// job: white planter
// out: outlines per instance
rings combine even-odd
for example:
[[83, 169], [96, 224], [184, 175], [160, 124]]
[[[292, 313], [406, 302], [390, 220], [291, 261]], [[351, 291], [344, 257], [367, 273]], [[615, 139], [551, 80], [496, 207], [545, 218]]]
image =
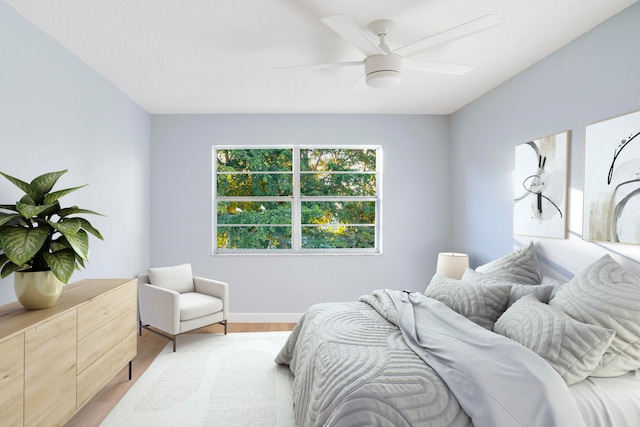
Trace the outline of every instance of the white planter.
[[14, 287], [16, 296], [21, 304], [27, 309], [41, 309], [53, 306], [56, 302], [61, 292], [64, 285], [51, 271], [39, 271], [35, 272], [14, 272]]

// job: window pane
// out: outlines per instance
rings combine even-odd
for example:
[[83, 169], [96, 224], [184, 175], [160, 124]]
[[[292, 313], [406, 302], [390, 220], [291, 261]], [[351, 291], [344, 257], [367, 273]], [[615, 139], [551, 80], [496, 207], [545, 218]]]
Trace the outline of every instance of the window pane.
[[375, 226], [302, 226], [302, 249], [354, 249], [375, 248]]
[[376, 149], [300, 149], [301, 165], [301, 171], [350, 171], [363, 172], [376, 170]]
[[217, 247], [223, 249], [291, 249], [292, 235], [292, 228], [289, 226], [222, 226], [218, 225]]
[[[268, 253], [319, 250], [325, 249], [332, 250], [375, 249], [379, 231], [376, 212], [379, 208], [377, 168], [378, 148], [361, 146], [338, 148], [304, 148], [294, 147], [282, 148], [265, 146], [261, 148], [227, 147], [214, 147], [215, 203], [216, 249], [240, 253], [244, 250]], [[300, 187], [293, 189], [294, 183]]]
[[217, 174], [217, 195], [230, 197], [245, 196], [292, 196], [292, 174], [248, 174]]
[[291, 202], [217, 202], [217, 220], [218, 224], [292, 224]]
[[217, 152], [217, 172], [236, 172], [265, 171], [269, 172], [280, 171], [292, 171], [292, 149], [219, 149]]
[[376, 196], [376, 174], [370, 174], [336, 173], [330, 174], [302, 174], [300, 178], [301, 196]]
[[347, 202], [302, 202], [302, 224], [375, 224], [375, 216], [376, 202]]

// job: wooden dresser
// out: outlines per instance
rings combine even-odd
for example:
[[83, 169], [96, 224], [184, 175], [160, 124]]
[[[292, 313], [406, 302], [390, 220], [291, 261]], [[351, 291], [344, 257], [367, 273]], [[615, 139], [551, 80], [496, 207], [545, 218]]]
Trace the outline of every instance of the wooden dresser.
[[25, 310], [18, 302], [0, 307], [0, 422], [1, 426], [61, 426], [67, 421], [111, 379], [137, 355], [137, 284], [135, 279], [87, 279], [65, 286], [59, 299], [53, 307], [40, 310]]

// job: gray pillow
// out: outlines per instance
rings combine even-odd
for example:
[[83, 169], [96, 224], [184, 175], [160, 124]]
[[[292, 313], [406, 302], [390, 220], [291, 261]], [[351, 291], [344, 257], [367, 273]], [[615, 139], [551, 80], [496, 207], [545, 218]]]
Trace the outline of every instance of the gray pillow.
[[486, 285], [504, 285], [511, 286], [510, 290], [509, 299], [506, 308], [510, 307], [514, 303], [520, 298], [529, 294], [533, 294], [541, 301], [547, 303], [554, 288], [554, 284], [540, 285], [529, 285], [514, 283], [496, 276], [487, 275], [478, 272], [471, 269], [467, 269], [462, 278], [463, 281], [473, 281], [480, 282]]
[[479, 266], [475, 270], [481, 273], [499, 277], [514, 283], [534, 285], [540, 284], [542, 278], [538, 260], [532, 240], [524, 246], [502, 257], [483, 265]]
[[560, 375], [568, 385], [584, 380], [598, 365], [615, 334], [613, 330], [578, 322], [559, 310], [541, 302], [533, 295], [527, 295], [520, 299], [501, 316], [495, 324], [494, 331], [519, 343], [533, 351], [548, 362]]
[[565, 284], [549, 303], [578, 321], [614, 330], [616, 334], [592, 376], [608, 377], [621, 375], [632, 370], [640, 369], [640, 278], [626, 270], [612, 259], [609, 255], [605, 255]]
[[553, 285], [553, 288], [548, 300], [546, 301], [542, 301], [548, 303], [555, 295], [564, 285], [566, 282], [566, 280], [564, 281], [547, 276], [543, 276], [540, 285]]
[[432, 279], [425, 292], [425, 296], [438, 300], [465, 317], [487, 329], [492, 330], [494, 323], [505, 310], [509, 295], [510, 285], [500, 285], [490, 286], [478, 282], [472, 283], [452, 279], [436, 274]]
[[527, 295], [534, 295], [540, 301], [546, 304], [551, 299], [551, 295], [555, 287], [555, 286], [551, 284], [543, 285], [532, 285], [514, 284], [511, 289], [510, 294], [509, 301], [507, 305], [507, 308], [514, 304], [518, 300], [523, 297]]

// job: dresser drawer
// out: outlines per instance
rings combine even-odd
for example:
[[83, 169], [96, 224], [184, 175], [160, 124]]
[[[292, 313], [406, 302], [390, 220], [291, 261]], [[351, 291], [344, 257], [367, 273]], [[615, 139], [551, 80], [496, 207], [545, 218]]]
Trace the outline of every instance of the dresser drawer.
[[95, 362], [77, 376], [77, 404], [78, 408], [85, 404], [96, 393], [130, 361], [134, 358], [137, 352], [137, 333], [134, 331], [112, 348]]
[[137, 292], [136, 281], [132, 280], [125, 285], [115, 290], [102, 295], [78, 307], [78, 340], [81, 340], [132, 307], [136, 307], [137, 301]]
[[136, 327], [137, 317], [136, 308], [135, 306], [128, 309], [123, 313], [97, 329], [79, 341], [77, 351], [77, 373], [79, 374], [97, 360], [104, 354], [130, 334], [136, 332]]

